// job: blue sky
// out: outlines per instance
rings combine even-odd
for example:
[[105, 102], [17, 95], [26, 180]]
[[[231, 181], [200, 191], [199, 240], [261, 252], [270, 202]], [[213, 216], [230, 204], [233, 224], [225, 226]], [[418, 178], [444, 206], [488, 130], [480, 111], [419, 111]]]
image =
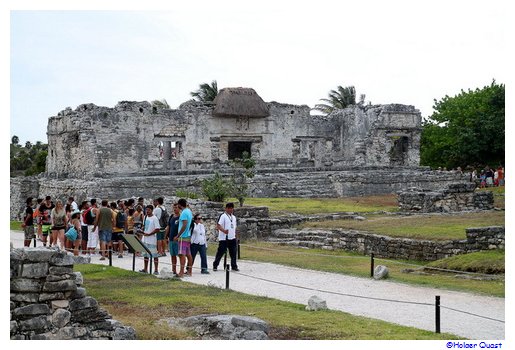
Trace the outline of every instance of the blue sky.
[[374, 104], [399, 103], [414, 105], [425, 116], [432, 114], [433, 99], [456, 94], [462, 89], [481, 87], [490, 84], [493, 78], [504, 83], [505, 30], [502, 6], [489, 6], [480, 1], [430, 2], [415, 5], [407, 1], [363, 1], [348, 3], [322, 0], [315, 2], [234, 2], [221, 0], [213, 3], [200, 1], [180, 5], [133, 6], [134, 11], [126, 11], [121, 7], [109, 12], [97, 4], [96, 10], [78, 10], [56, 11], [54, 6], [45, 11], [10, 8], [10, 134], [19, 136], [21, 142], [40, 140], [46, 142], [46, 126], [48, 118], [69, 106], [75, 108], [84, 102], [113, 107], [118, 101], [166, 99], [173, 109], [190, 98], [189, 92], [194, 91], [200, 83], [217, 80], [219, 88], [234, 86], [253, 87], [264, 100], [313, 106], [339, 85], [355, 85], [358, 94], [366, 94], [366, 99]]

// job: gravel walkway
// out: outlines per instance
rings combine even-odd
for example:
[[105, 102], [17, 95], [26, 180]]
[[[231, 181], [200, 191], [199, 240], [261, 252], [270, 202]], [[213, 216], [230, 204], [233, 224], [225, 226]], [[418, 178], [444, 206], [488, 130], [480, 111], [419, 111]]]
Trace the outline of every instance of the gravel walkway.
[[[311, 296], [316, 295], [327, 301], [328, 308], [353, 314], [432, 331], [435, 331], [435, 295], [441, 295], [441, 331], [470, 339], [495, 340], [505, 339], [505, 324], [497, 321], [505, 319], [505, 299], [423, 287], [419, 287], [383, 280], [378, 281], [370, 279], [296, 268], [274, 264], [240, 260], [238, 264], [241, 272], [230, 272], [230, 289], [250, 294], [263, 296], [306, 305]], [[182, 280], [197, 284], [210, 285], [225, 288], [225, 271], [220, 270], [206, 275], [201, 275], [196, 267], [192, 277], [186, 277]], [[123, 259], [113, 256], [113, 266], [132, 270], [132, 255], [125, 255]], [[21, 247], [23, 243], [23, 233], [11, 230], [11, 240], [15, 247]], [[160, 257], [159, 270], [170, 270], [170, 257]], [[93, 255], [91, 263], [109, 265], [108, 260], [100, 261], [98, 255]], [[136, 259], [136, 270], [142, 269], [143, 261]], [[369, 298], [389, 299], [402, 302], [375, 300]], [[212, 257], [207, 257], [211, 271]], [[484, 316], [495, 320], [490, 320], [470, 314]], [[467, 313], [450, 310], [445, 307], [463, 311]], [[199, 266], [201, 262], [196, 260], [195, 266]]]

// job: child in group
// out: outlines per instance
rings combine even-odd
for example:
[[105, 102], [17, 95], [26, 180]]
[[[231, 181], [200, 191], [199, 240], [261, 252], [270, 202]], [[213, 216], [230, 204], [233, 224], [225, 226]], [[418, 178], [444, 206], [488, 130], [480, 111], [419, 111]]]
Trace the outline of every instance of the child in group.
[[79, 211], [75, 212], [71, 215], [71, 222], [72, 228], [74, 228], [75, 229], [77, 233], [76, 238], [72, 243], [73, 243], [73, 252], [74, 256], [78, 256], [79, 254], [79, 249], [81, 245], [82, 239], [82, 232], [80, 220], [80, 212]]

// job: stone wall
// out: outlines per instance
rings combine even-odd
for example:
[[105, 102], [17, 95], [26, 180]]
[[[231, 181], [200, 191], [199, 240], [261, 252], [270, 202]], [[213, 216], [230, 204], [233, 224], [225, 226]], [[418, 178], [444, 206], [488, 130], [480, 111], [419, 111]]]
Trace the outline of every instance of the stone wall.
[[294, 229], [281, 229], [273, 232], [273, 236], [269, 240], [277, 243], [312, 248], [318, 248], [332, 250], [338, 249], [357, 252], [367, 255], [374, 253], [375, 257], [398, 259], [406, 259], [431, 261], [449, 257], [454, 255], [494, 249], [505, 249], [505, 227], [486, 227], [484, 228], [471, 228], [466, 230], [466, 240], [435, 241], [388, 237], [362, 231], [337, 229], [329, 230], [307, 229], [298, 230]]
[[26, 206], [26, 199], [29, 197], [37, 198], [39, 193], [40, 181], [35, 177], [15, 177], [10, 179], [10, 220], [22, 220], [24, 211]]
[[[259, 169], [256, 175], [249, 183], [250, 197], [343, 197], [373, 195], [393, 193], [411, 187], [434, 190], [444, 187], [451, 183], [465, 180], [467, 176], [452, 172], [432, 171], [426, 168], [400, 167], [343, 167], [339, 168], [317, 169], [313, 168], [284, 170], [285, 169]], [[174, 175], [136, 176], [121, 176], [109, 178], [83, 179], [60, 179], [38, 178], [36, 183], [28, 182], [26, 188], [21, 178], [11, 178], [11, 220], [19, 219], [19, 214], [24, 209], [26, 196], [43, 197], [47, 195], [64, 200], [73, 195], [77, 202], [94, 198], [106, 198], [111, 200], [141, 196], [145, 198], [172, 197], [180, 190], [201, 194], [201, 180], [214, 176], [212, 171], [181, 171]], [[221, 172], [225, 177], [230, 174]]]
[[47, 177], [64, 178], [71, 177], [89, 179], [98, 176], [161, 172], [169, 174], [177, 170], [218, 169], [227, 165], [231, 143], [236, 142], [247, 144], [259, 167], [345, 166], [352, 165], [385, 166], [418, 166], [421, 126], [420, 112], [412, 106], [395, 104], [367, 106], [355, 105], [326, 116], [311, 115], [309, 106], [271, 102], [267, 104], [270, 115], [262, 118], [240, 117], [218, 117], [213, 114], [214, 104], [189, 101], [184, 103], [177, 109], [165, 109], [154, 106], [148, 102], [134, 102], [122, 101], [112, 108], [86, 104], [79, 105], [75, 110], [68, 108], [49, 118], [47, 132], [48, 138]]
[[489, 191], [485, 192], [475, 192], [475, 183], [467, 182], [469, 183], [454, 183], [449, 185], [445, 188], [437, 191], [422, 190], [416, 188], [412, 188], [407, 191], [403, 191], [398, 193], [399, 206], [401, 211], [438, 212], [447, 212], [470, 211], [479, 209], [486, 210], [490, 210], [494, 208], [494, 200], [493, 193]]
[[55, 340], [60, 339], [135, 339], [135, 332], [133, 328], [124, 326], [119, 322], [113, 319], [104, 309], [100, 308], [95, 299], [86, 295], [86, 290], [81, 287], [83, 281], [80, 272], [73, 272], [73, 257], [59, 250], [43, 247], [35, 248], [11, 249], [10, 254], [10, 333], [11, 339]]

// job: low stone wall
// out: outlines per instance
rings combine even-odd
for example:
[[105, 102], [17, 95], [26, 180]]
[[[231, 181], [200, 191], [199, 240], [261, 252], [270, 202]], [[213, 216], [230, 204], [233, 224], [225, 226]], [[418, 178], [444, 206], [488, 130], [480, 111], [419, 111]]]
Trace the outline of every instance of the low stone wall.
[[133, 328], [124, 326], [119, 322], [113, 319], [104, 309], [100, 308], [96, 300], [86, 295], [86, 290], [80, 286], [83, 282], [82, 275], [78, 272], [73, 272], [73, 257], [65, 252], [60, 250], [43, 247], [36, 248], [11, 249], [10, 254], [10, 333], [11, 339], [19, 340], [28, 339], [42, 340], [71, 339], [135, 339], [135, 332]]
[[330, 230], [304, 229], [300, 230], [292, 229], [280, 229], [275, 231], [269, 241], [284, 244], [312, 248], [318, 248], [332, 250], [339, 249], [358, 252], [367, 255], [374, 253], [375, 257], [432, 261], [455, 255], [493, 249], [505, 249], [505, 227], [496, 227], [472, 228], [466, 230], [466, 240], [433, 241], [391, 237], [368, 233], [363, 231], [338, 229]]
[[447, 188], [437, 191], [423, 190], [419, 188], [412, 188], [407, 191], [403, 191], [398, 193], [399, 206], [401, 211], [438, 212], [447, 212], [470, 211], [479, 209], [484, 210], [491, 210], [494, 206], [494, 200], [493, 193], [489, 191], [483, 192], [474, 192], [476, 184], [468, 182], [469, 183], [454, 183], [447, 186]]
[[[258, 169], [255, 177], [250, 180], [249, 189], [251, 197], [335, 197], [372, 195], [393, 193], [411, 187], [433, 190], [443, 187], [450, 183], [465, 180], [467, 176], [452, 172], [433, 171], [423, 167], [349, 167], [338, 168], [272, 169]], [[37, 186], [22, 186], [22, 178], [11, 178], [11, 219], [15, 220], [24, 207], [26, 196], [41, 197], [48, 195], [67, 201], [68, 196], [74, 196], [77, 202], [95, 197], [111, 199], [128, 198], [132, 196], [150, 198], [175, 196], [177, 189], [201, 194], [201, 180], [213, 177], [212, 171], [202, 171], [179, 171], [175, 173], [150, 176], [141, 176], [149, 174], [134, 174], [130, 176], [100, 177], [93, 179], [67, 179], [37, 178]], [[230, 176], [222, 170], [223, 176]], [[13, 197], [13, 191], [18, 192]]]

